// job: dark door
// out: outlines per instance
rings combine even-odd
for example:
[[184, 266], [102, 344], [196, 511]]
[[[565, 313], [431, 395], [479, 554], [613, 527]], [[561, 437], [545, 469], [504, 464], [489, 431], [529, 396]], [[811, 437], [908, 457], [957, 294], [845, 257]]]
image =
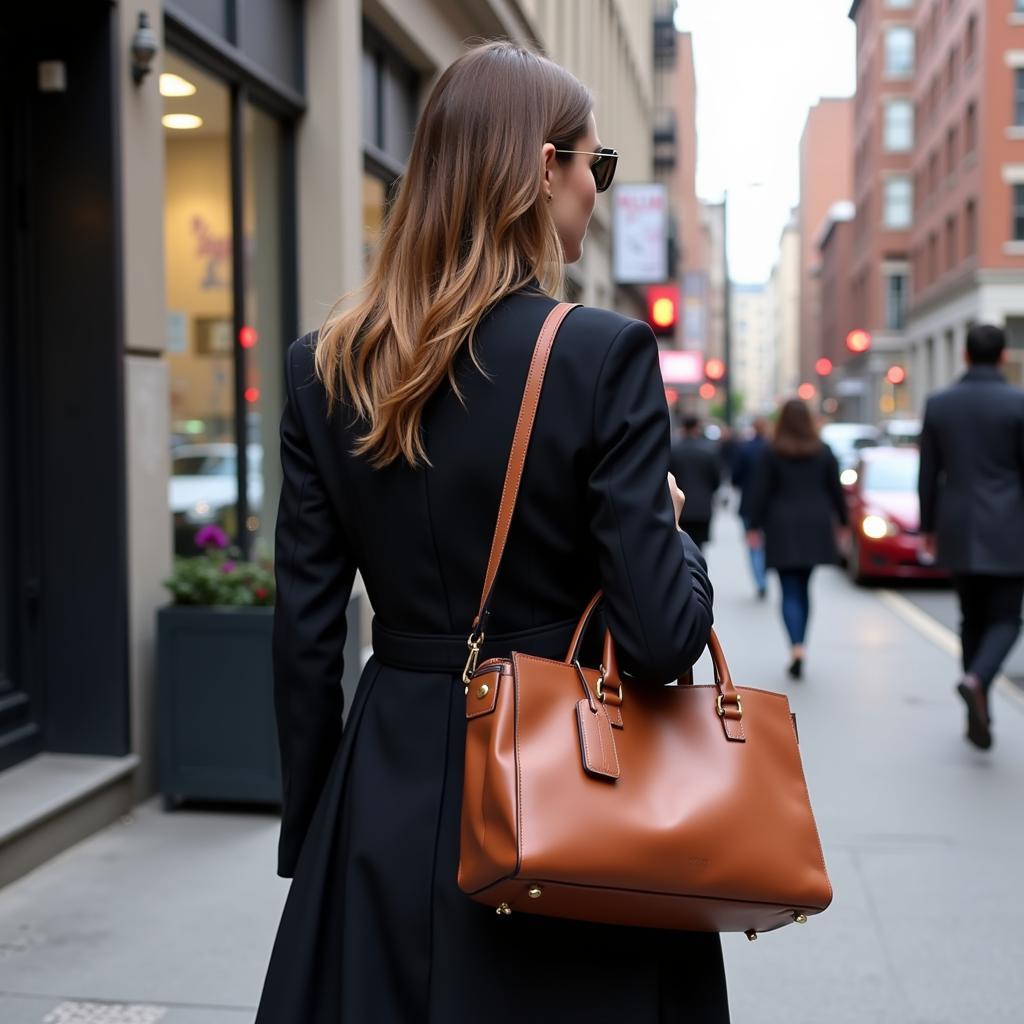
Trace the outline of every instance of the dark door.
[[25, 347], [20, 341], [30, 332], [30, 289], [28, 279], [28, 185], [26, 144], [27, 99], [17, 66], [22, 64], [11, 51], [10, 40], [0, 40], [0, 88], [11, 104], [10, 117], [0, 118], [0, 771], [41, 748], [41, 695], [33, 677], [28, 639], [31, 629], [29, 620], [35, 611], [37, 548], [28, 526], [33, 502], [29, 470], [32, 463], [26, 424], [28, 384]]

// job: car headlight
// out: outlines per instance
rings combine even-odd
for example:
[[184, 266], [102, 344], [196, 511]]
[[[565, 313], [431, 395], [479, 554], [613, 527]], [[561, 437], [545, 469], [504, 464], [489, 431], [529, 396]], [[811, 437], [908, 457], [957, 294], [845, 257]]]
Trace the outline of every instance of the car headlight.
[[896, 535], [899, 531], [898, 527], [886, 517], [876, 514], [870, 514], [865, 516], [861, 524], [861, 529], [864, 536], [870, 539], [880, 539]]
[[856, 470], [851, 468], [843, 471], [840, 476], [840, 481], [843, 486], [851, 486], [855, 485], [858, 479], [858, 474]]

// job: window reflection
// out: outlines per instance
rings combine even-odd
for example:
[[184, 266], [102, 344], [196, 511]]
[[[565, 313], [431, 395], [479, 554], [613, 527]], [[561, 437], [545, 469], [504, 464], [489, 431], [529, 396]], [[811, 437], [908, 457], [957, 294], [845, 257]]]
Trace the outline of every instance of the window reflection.
[[175, 553], [194, 553], [193, 537], [200, 526], [216, 522], [232, 536], [236, 531], [236, 477], [224, 470], [234, 458], [234, 368], [232, 302], [232, 242], [228, 88], [175, 54], [165, 55], [164, 70], [195, 87], [191, 94], [164, 96], [165, 198], [166, 357], [169, 373], [172, 467], [169, 499], [174, 522]]

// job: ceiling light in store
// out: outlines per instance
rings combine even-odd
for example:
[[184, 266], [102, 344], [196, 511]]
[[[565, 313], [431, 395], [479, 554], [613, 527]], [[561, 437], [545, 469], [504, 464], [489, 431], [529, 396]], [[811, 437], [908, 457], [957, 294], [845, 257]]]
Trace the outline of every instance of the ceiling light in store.
[[173, 129], [186, 130], [198, 128], [203, 124], [203, 119], [197, 115], [186, 113], [174, 113], [164, 115], [161, 120], [163, 126]]
[[182, 97], [194, 95], [197, 91], [195, 85], [177, 74], [164, 72], [160, 75], [159, 84], [160, 95], [167, 97]]

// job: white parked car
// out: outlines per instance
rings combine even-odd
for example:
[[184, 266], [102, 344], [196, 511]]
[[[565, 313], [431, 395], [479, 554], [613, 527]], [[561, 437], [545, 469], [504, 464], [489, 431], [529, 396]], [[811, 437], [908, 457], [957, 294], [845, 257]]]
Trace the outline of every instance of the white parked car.
[[[236, 444], [229, 442], [178, 445], [172, 450], [172, 473], [169, 483], [169, 504], [177, 526], [197, 526], [220, 521], [226, 511], [233, 507], [237, 499], [237, 457]], [[262, 445], [249, 443], [247, 450], [249, 476], [247, 485], [249, 507], [253, 514], [259, 514], [263, 496]]]

